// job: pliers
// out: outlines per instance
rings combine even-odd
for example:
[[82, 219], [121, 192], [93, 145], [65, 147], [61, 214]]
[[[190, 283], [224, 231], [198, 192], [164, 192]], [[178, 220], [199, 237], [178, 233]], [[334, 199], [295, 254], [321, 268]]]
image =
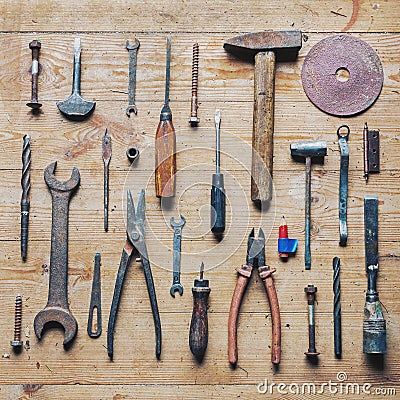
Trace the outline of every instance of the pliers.
[[254, 227], [248, 238], [246, 264], [239, 268], [237, 268], [238, 278], [232, 299], [229, 316], [228, 325], [228, 355], [229, 361], [234, 367], [237, 363], [238, 358], [237, 339], [237, 320], [242, 298], [253, 271], [253, 267], [257, 267], [260, 278], [263, 280], [266, 290], [271, 312], [272, 326], [272, 339], [271, 360], [273, 364], [277, 365], [280, 363], [281, 351], [281, 324], [279, 306], [277, 295], [272, 276], [276, 269], [265, 265], [265, 237], [262, 229], [260, 227], [258, 238], [254, 238]]
[[127, 238], [123, 249], [115, 286], [108, 325], [107, 346], [108, 355], [112, 360], [113, 354], [113, 344], [116, 316], [120, 302], [123, 284], [127, 270], [130, 264], [134, 248], [140, 256], [144, 273], [152, 311], [155, 329], [156, 343], [156, 356], [159, 360], [161, 352], [161, 325], [156, 296], [154, 285], [145, 239], [145, 191], [141, 190], [136, 213], [134, 204], [130, 190], [127, 191], [127, 222], [126, 226]]

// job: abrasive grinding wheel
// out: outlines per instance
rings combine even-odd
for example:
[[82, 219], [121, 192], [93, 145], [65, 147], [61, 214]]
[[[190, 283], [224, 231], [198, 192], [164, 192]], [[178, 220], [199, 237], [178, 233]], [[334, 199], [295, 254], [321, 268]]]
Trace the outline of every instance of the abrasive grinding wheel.
[[384, 76], [381, 62], [378, 56], [371, 46], [359, 39], [348, 35], [337, 35], [325, 38], [312, 47], [305, 59], [302, 69], [302, 82], [305, 93], [313, 104], [326, 113], [336, 116], [351, 116], [366, 110], [375, 102], [381, 92]]

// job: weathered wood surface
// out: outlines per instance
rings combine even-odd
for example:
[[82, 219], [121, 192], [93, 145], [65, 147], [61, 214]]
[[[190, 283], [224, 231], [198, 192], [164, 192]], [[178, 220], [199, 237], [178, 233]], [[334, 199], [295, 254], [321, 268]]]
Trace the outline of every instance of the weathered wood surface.
[[297, 29], [328, 32], [337, 31], [399, 31], [399, 22], [397, 16], [400, 11], [398, 0], [388, 0], [376, 3], [366, 0], [355, 0], [335, 1], [315, 0], [311, 2], [306, 0], [264, 3], [256, 1], [248, 2], [221, 0], [202, 4], [195, 0], [172, 2], [143, 2], [139, 3], [121, 0], [114, 0], [108, 3], [101, 0], [65, 2], [61, 0], [52, 1], [48, 4], [32, 0], [22, 3], [11, 0], [4, 0], [0, 8], [1, 16], [0, 23], [1, 31], [20, 31], [24, 32], [39, 31], [49, 31], [66, 32], [75, 31], [102, 32], [106, 31], [171, 32], [235, 32], [271, 29]]
[[[236, 2], [220, 0], [204, 4], [192, 1], [168, 2], [86, 1], [21, 2], [6, 0], [0, 6], [0, 111], [0, 349], [11, 358], [0, 358], [0, 399], [95, 399], [180, 398], [184, 399], [273, 397], [278, 398], [305, 398], [305, 394], [258, 393], [257, 386], [263, 382], [293, 384], [337, 382], [339, 371], [348, 374], [344, 383], [372, 384], [371, 390], [386, 388], [386, 398], [398, 398], [400, 391], [400, 316], [399, 231], [400, 133], [398, 112], [400, 87], [400, 1], [373, 2], [361, 0], [329, 2], [325, 1]], [[223, 40], [242, 32], [267, 29], [303, 29], [303, 47], [296, 62], [277, 64], [274, 151], [274, 200], [269, 211], [261, 213], [250, 202], [250, 176], [254, 65], [223, 51]], [[355, 118], [342, 119], [324, 115], [309, 102], [303, 91], [300, 78], [303, 59], [312, 46], [327, 35], [347, 31], [368, 42], [379, 53], [386, 78], [381, 95], [373, 107]], [[74, 345], [66, 352], [62, 346], [62, 331], [49, 329], [40, 343], [33, 334], [33, 317], [46, 304], [51, 230], [51, 198], [43, 179], [43, 168], [58, 159], [57, 177], [67, 180], [74, 165], [81, 169], [81, 186], [70, 204], [69, 295], [72, 311], [80, 326]], [[125, 237], [126, 189], [131, 189], [136, 203], [140, 188], [146, 188], [148, 248], [155, 282], [163, 331], [163, 348], [160, 362], [155, 360], [153, 323], [144, 277], [139, 264], [133, 263], [127, 275], [115, 333], [115, 359], [110, 363], [106, 350], [106, 328], [118, 264]], [[256, 272], [244, 298], [238, 325], [239, 368], [231, 370], [227, 357], [227, 322], [231, 297], [236, 281], [235, 267], [245, 263], [246, 238], [252, 226], [262, 226], [267, 236], [267, 262], [278, 269], [274, 277], [282, 314], [282, 364], [275, 372], [270, 361], [271, 323], [266, 293]], [[383, 364], [362, 355], [362, 325], [366, 283], [364, 260], [363, 197], [366, 193], [379, 195], [380, 275], [378, 285], [387, 320], [388, 348]], [[165, 70], [165, 33], [172, 32], [171, 105], [177, 138], [177, 198], [168, 206], [161, 207], [154, 190], [154, 137], [163, 101]], [[304, 271], [304, 164], [290, 159], [290, 142], [323, 138], [328, 141], [328, 154], [323, 165], [312, 165], [312, 271]], [[191, 288], [202, 260], [206, 265], [205, 277], [210, 280], [209, 343], [203, 365], [198, 365], [189, 350], [188, 338], [192, 307]], [[227, 196], [227, 233], [219, 244], [209, 232], [209, 195], [215, 159], [214, 108], [221, 108], [221, 161]], [[82, 96], [97, 103], [94, 114], [85, 122], [71, 122], [62, 117], [54, 103], [70, 95], [72, 82], [73, 40], [78, 34], [82, 39]], [[349, 213], [348, 218], [349, 240], [346, 248], [339, 247], [338, 207], [339, 153], [336, 130], [343, 123], [350, 125]], [[19, 233], [22, 136], [28, 132], [32, 138], [32, 181], [28, 257], [25, 263], [20, 260]], [[86, 329], [95, 251], [102, 253], [103, 335], [97, 340], [89, 339]], [[336, 360], [333, 353], [333, 328], [332, 257], [341, 257], [342, 271], [343, 359]], [[171, 299], [173, 233], [168, 219], [181, 213], [187, 218], [182, 246], [182, 282], [186, 290], [181, 298]], [[363, 178], [362, 129], [365, 122], [381, 131], [381, 174], [371, 176], [367, 185]], [[319, 366], [309, 364], [303, 354], [307, 349], [307, 307], [303, 287], [311, 283], [318, 286], [316, 313], [317, 350], [321, 352]], [[138, 57], [137, 92], [138, 116], [126, 117], [129, 54], [125, 48], [125, 40], [137, 36], [141, 42]], [[32, 115], [25, 105], [30, 96], [30, 40], [38, 38], [42, 41], [39, 99], [43, 104], [40, 115]], [[107, 126], [112, 138], [113, 152], [110, 168], [110, 210], [109, 233], [103, 232], [103, 165], [101, 157], [101, 139]], [[199, 99], [199, 128], [189, 128], [192, 42], [200, 42]], [[14, 299], [19, 292], [24, 297], [23, 324], [31, 347], [15, 355], [8, 344], [13, 337]], [[279, 261], [276, 242], [281, 214], [287, 217], [290, 237], [299, 238], [299, 251], [286, 263]], [[126, 146], [136, 144], [142, 153], [138, 162], [131, 168], [125, 156]], [[309, 398], [344, 398], [325, 389]], [[362, 393], [345, 398], [369, 398], [373, 395]]]

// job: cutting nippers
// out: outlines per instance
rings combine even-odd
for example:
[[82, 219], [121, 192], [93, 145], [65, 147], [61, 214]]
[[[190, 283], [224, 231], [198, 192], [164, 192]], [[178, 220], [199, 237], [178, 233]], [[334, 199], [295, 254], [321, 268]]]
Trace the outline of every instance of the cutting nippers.
[[145, 239], [145, 190], [141, 191], [136, 211], [130, 190], [127, 191], [127, 222], [126, 226], [127, 238], [122, 253], [115, 286], [108, 325], [107, 346], [108, 355], [112, 360], [113, 354], [113, 342], [116, 317], [121, 297], [124, 279], [132, 258], [135, 249], [140, 257], [144, 273], [152, 311], [155, 329], [156, 345], [156, 356], [159, 360], [161, 353], [161, 325], [153, 279]]

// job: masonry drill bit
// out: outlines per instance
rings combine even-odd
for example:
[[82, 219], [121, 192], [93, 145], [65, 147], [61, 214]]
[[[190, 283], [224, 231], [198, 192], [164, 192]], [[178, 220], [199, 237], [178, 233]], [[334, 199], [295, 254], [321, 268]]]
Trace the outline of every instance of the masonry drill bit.
[[109, 206], [108, 208], [109, 194], [109, 165], [111, 157], [112, 152], [111, 143], [111, 137], [108, 133], [107, 128], [102, 140], [102, 153], [104, 165], [104, 229], [107, 233], [108, 229], [108, 212]]
[[22, 171], [21, 184], [22, 188], [21, 207], [21, 252], [22, 260], [25, 261], [27, 257], [28, 233], [29, 214], [30, 206], [30, 197], [29, 197], [31, 185], [30, 180], [31, 154], [30, 141], [29, 135], [25, 135], [23, 139], [22, 162]]
[[342, 343], [341, 320], [341, 310], [340, 293], [341, 295], [340, 286], [340, 258], [334, 256], [333, 261], [333, 281], [334, 303], [334, 351], [336, 357], [340, 357], [342, 353]]

